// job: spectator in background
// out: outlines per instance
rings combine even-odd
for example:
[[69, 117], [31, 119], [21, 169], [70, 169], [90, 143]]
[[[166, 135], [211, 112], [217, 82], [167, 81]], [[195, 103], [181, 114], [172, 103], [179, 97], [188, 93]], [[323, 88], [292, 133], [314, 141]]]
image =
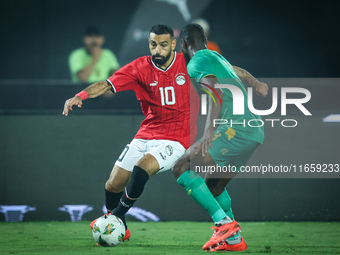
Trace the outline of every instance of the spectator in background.
[[89, 26], [86, 30], [83, 39], [84, 46], [71, 52], [69, 59], [69, 66], [71, 74], [72, 81], [76, 83], [78, 82], [93, 83], [98, 81], [105, 80], [110, 76], [114, 74], [120, 67], [117, 59], [113, 52], [108, 49], [103, 49], [102, 46], [105, 41], [104, 37], [100, 32], [98, 28], [93, 26]]
[[211, 50], [215, 51], [222, 55], [221, 51], [217, 43], [209, 40], [210, 28], [209, 23], [205, 20], [201, 18], [194, 20], [192, 23], [198, 24], [203, 28], [205, 36], [206, 36], [207, 40], [207, 47], [210, 51]]

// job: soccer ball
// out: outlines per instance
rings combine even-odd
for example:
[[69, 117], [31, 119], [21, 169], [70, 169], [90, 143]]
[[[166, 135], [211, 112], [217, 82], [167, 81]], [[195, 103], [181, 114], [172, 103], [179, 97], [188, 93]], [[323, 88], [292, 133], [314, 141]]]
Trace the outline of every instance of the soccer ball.
[[108, 246], [113, 247], [118, 245], [123, 241], [125, 234], [125, 226], [121, 219], [114, 215], [104, 215], [97, 219], [94, 225], [92, 230], [93, 236], [96, 242], [102, 246]]

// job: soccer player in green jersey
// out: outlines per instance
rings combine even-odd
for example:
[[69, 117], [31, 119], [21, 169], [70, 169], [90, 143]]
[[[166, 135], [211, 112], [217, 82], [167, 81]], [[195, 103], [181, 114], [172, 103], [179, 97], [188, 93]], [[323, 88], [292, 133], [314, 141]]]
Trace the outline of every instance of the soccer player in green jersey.
[[[216, 225], [214, 234], [208, 242], [203, 246], [203, 250], [218, 251], [242, 251], [247, 249], [247, 245], [239, 233], [240, 228], [233, 215], [231, 208], [231, 199], [225, 187], [236, 173], [232, 173], [222, 178], [204, 179], [194, 171], [193, 166], [231, 166], [238, 171], [248, 161], [259, 144], [263, 144], [264, 136], [263, 126], [259, 124], [248, 125], [249, 120], [256, 121], [262, 119], [257, 115], [253, 114], [248, 108], [247, 101], [247, 94], [244, 86], [237, 74], [243, 70], [232, 67], [226, 59], [215, 51], [211, 51], [206, 48], [206, 39], [202, 28], [196, 24], [190, 24], [182, 29], [180, 37], [182, 45], [182, 50], [186, 58], [188, 73], [198, 92], [201, 88], [213, 97], [209, 98], [206, 122], [203, 137], [188, 149], [173, 167], [173, 172], [179, 184], [183, 186], [192, 198], [208, 211]], [[234, 114], [233, 103], [233, 96], [230, 90], [225, 88], [217, 88], [222, 84], [234, 85], [235, 89], [242, 92], [244, 99], [244, 114], [240, 115]], [[256, 92], [263, 96], [267, 95], [268, 88], [267, 84], [259, 82], [254, 78], [253, 86]], [[223, 123], [214, 130], [214, 123]], [[214, 100], [214, 93], [222, 100]]]

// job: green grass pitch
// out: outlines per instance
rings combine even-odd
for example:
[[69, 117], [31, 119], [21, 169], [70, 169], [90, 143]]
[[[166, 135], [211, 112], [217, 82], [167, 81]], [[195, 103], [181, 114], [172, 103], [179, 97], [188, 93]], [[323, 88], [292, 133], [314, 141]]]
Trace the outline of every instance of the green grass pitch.
[[[128, 222], [132, 234], [130, 240], [115, 247], [100, 247], [95, 245], [88, 221], [82, 221], [77, 223], [69, 222], [42, 222], [0, 223], [0, 254], [70, 254], [74, 255], [79, 254], [150, 254], [208, 254], [202, 250], [202, 245], [212, 236], [211, 223], [205, 222]], [[241, 253], [254, 254], [340, 254], [340, 222], [241, 222], [242, 234], [248, 245], [248, 249]]]

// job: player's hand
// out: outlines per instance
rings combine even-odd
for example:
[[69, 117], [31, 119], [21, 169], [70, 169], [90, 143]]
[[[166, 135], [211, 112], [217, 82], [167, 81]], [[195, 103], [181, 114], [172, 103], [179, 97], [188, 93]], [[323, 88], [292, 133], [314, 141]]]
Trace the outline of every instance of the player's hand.
[[268, 93], [268, 85], [266, 83], [260, 82], [255, 86], [255, 91], [257, 95], [264, 97], [266, 97]]
[[62, 114], [66, 116], [68, 116], [69, 111], [73, 111], [72, 106], [77, 105], [80, 109], [82, 106], [82, 99], [80, 97], [76, 96], [67, 100], [66, 101], [64, 105], [64, 109]]
[[203, 157], [208, 153], [209, 145], [212, 149], [213, 147], [212, 142], [214, 135], [214, 131], [212, 127], [206, 129], [203, 136], [200, 140], [200, 142], [196, 149], [195, 154], [198, 154], [201, 149], [202, 151], [202, 155]]

